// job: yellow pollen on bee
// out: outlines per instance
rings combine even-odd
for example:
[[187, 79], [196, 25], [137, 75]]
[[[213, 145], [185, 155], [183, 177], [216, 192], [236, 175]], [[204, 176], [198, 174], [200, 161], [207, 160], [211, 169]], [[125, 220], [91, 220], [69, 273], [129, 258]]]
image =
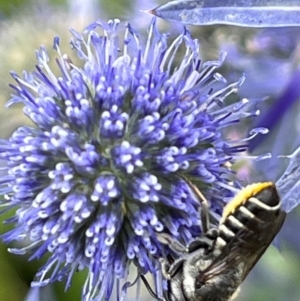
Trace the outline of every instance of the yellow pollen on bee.
[[232, 213], [240, 206], [245, 203], [248, 199], [262, 191], [266, 188], [270, 187], [274, 185], [272, 182], [264, 182], [260, 183], [257, 183], [251, 184], [247, 186], [238, 192], [233, 198], [225, 207], [223, 211], [222, 220], [221, 218], [221, 223]]

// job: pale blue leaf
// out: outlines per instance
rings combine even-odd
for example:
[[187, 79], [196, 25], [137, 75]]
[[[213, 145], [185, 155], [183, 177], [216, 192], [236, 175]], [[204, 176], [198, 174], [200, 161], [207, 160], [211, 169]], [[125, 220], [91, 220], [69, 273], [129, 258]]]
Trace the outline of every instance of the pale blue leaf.
[[171, 1], [147, 12], [166, 20], [178, 22], [191, 25], [203, 25], [222, 24], [249, 27], [275, 27], [300, 26], [300, 0], [183, 0], [179, 1]]
[[294, 153], [288, 156], [284, 156], [290, 160], [290, 162], [287, 168], [284, 173], [281, 177], [276, 183], [277, 188], [281, 196], [283, 209], [287, 212], [289, 212], [297, 206], [300, 202], [300, 146]]

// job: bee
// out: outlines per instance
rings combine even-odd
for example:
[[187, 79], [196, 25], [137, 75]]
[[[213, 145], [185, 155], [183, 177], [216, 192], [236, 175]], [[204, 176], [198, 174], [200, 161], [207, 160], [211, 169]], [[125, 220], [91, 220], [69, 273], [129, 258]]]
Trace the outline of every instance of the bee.
[[282, 226], [286, 214], [281, 208], [280, 198], [274, 183], [270, 182], [263, 182], [249, 185], [242, 189], [225, 207], [218, 226], [210, 227], [210, 216], [207, 202], [197, 187], [189, 183], [192, 189], [202, 203], [201, 216], [203, 234], [188, 245], [184, 246], [167, 234], [163, 233], [158, 234], [158, 239], [161, 243], [169, 245], [171, 249], [180, 255], [175, 259], [161, 259], [162, 273], [167, 282], [167, 288], [164, 292], [164, 299], [159, 298], [153, 291], [143, 275], [142, 279], [148, 290], [157, 300], [172, 301], [228, 301], [232, 297], [255, 264], [266, 250]]

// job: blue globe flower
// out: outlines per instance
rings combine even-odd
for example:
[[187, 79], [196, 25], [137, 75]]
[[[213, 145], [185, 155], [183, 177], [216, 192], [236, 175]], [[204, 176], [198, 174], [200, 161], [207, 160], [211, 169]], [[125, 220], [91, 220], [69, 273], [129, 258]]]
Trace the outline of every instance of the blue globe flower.
[[[148, 39], [143, 43], [135, 31], [127, 24], [124, 38], [119, 40], [119, 20], [106, 23], [98, 22], [91, 24], [82, 35], [74, 31], [71, 46], [83, 63], [75, 65], [69, 57], [61, 54], [57, 37], [53, 42], [58, 55], [57, 63], [61, 74], [57, 77], [48, 66], [48, 55], [42, 46], [37, 53], [38, 64], [34, 73], [24, 73], [23, 78], [12, 72], [16, 84], [11, 86], [15, 93], [8, 104], [24, 103], [24, 112], [35, 125], [21, 127], [14, 132], [9, 140], [1, 140], [0, 156], [6, 163], [7, 174], [1, 177], [1, 194], [5, 196], [1, 206], [17, 208], [14, 217], [9, 220], [14, 226], [12, 230], [2, 235], [5, 242], [26, 240], [27, 245], [20, 249], [9, 249], [15, 253], [31, 252], [31, 258], [40, 258], [50, 252], [46, 263], [37, 275], [37, 283], [41, 285], [66, 278], [68, 287], [75, 270], [88, 269], [88, 275], [83, 290], [83, 300], [89, 300], [98, 297], [108, 301], [115, 283], [119, 294], [127, 278], [130, 264], [135, 264], [139, 274], [151, 273], [155, 275], [159, 266], [158, 258], [169, 253], [169, 248], [158, 241], [155, 233], [164, 231], [185, 244], [201, 232], [199, 216], [199, 202], [191, 190], [189, 182], [195, 184], [209, 200], [212, 212], [221, 213], [225, 201], [232, 196], [234, 188], [237, 184], [230, 166], [235, 161], [236, 153], [245, 150], [245, 143], [241, 141], [227, 141], [222, 129], [256, 113], [252, 110], [247, 113], [248, 101], [244, 100], [229, 106], [224, 105], [223, 100], [240, 86], [244, 79], [228, 85], [223, 77], [214, 70], [222, 64], [224, 54], [220, 60], [202, 64], [199, 58], [199, 42], [191, 38], [187, 30], [170, 43], [167, 34], [158, 33], [154, 19], [150, 25]], [[184, 47], [185, 53], [179, 51]]]

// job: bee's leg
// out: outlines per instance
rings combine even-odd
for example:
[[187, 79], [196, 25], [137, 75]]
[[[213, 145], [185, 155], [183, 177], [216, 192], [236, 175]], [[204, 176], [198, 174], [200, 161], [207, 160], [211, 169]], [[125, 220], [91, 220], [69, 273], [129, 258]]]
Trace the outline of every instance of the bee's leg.
[[217, 238], [219, 231], [216, 229], [218, 228], [212, 228], [208, 230], [208, 232], [203, 235], [203, 236], [195, 238], [193, 241], [191, 241], [187, 247], [188, 254], [189, 253], [190, 253], [197, 250], [201, 248], [206, 250], [208, 251], [212, 249], [216, 238]]
[[203, 249], [207, 250], [212, 249], [214, 241], [205, 236], [197, 238], [190, 242], [190, 243], [187, 248], [189, 253], [193, 252], [199, 249]]
[[[186, 267], [190, 267], [197, 270], [199, 269], [199, 270], [203, 269], [201, 267], [202, 265], [199, 266], [199, 263], [204, 261], [207, 262], [209, 266], [209, 260], [207, 261], [206, 254], [207, 256], [207, 250], [203, 248], [197, 249], [199, 250], [194, 251], [192, 256], [187, 257], [185, 264]], [[204, 269], [208, 267], [206, 265]], [[211, 259], [211, 257], [208, 258]], [[200, 274], [199, 276], [201, 276]]]
[[[167, 260], [163, 258], [160, 259], [161, 266], [162, 268], [162, 272], [163, 276], [167, 279], [171, 279], [177, 272], [178, 270], [182, 265], [184, 261], [184, 257], [180, 256], [179, 258], [175, 260], [172, 264]], [[186, 247], [169, 235], [165, 233], [156, 233], [158, 241], [162, 243], [163, 244], [167, 245], [175, 252], [180, 254], [180, 255], [188, 253]]]
[[169, 235], [165, 233], [157, 233], [156, 236], [159, 242], [160, 242], [163, 244], [168, 245], [171, 249], [177, 253], [182, 254], [186, 253], [187, 251], [185, 246], [184, 246], [179, 242], [175, 239]]
[[160, 261], [162, 274], [164, 278], [170, 280], [172, 276], [169, 272], [170, 266], [170, 265], [166, 259], [162, 258], [160, 258], [159, 261]]
[[162, 273], [164, 277], [165, 278], [169, 280], [175, 275], [182, 266], [185, 260], [185, 258], [179, 257], [179, 258], [175, 260], [171, 265], [166, 259], [162, 258], [159, 259], [160, 263], [161, 263]]
[[211, 239], [214, 240], [218, 237], [219, 233], [219, 232], [218, 228], [210, 228], [205, 235], [206, 236]]
[[147, 290], [152, 297], [158, 301], [164, 301], [164, 299], [162, 299], [159, 297], [157, 295], [153, 290], [149, 284], [147, 280], [144, 275], [140, 275], [141, 278]]

